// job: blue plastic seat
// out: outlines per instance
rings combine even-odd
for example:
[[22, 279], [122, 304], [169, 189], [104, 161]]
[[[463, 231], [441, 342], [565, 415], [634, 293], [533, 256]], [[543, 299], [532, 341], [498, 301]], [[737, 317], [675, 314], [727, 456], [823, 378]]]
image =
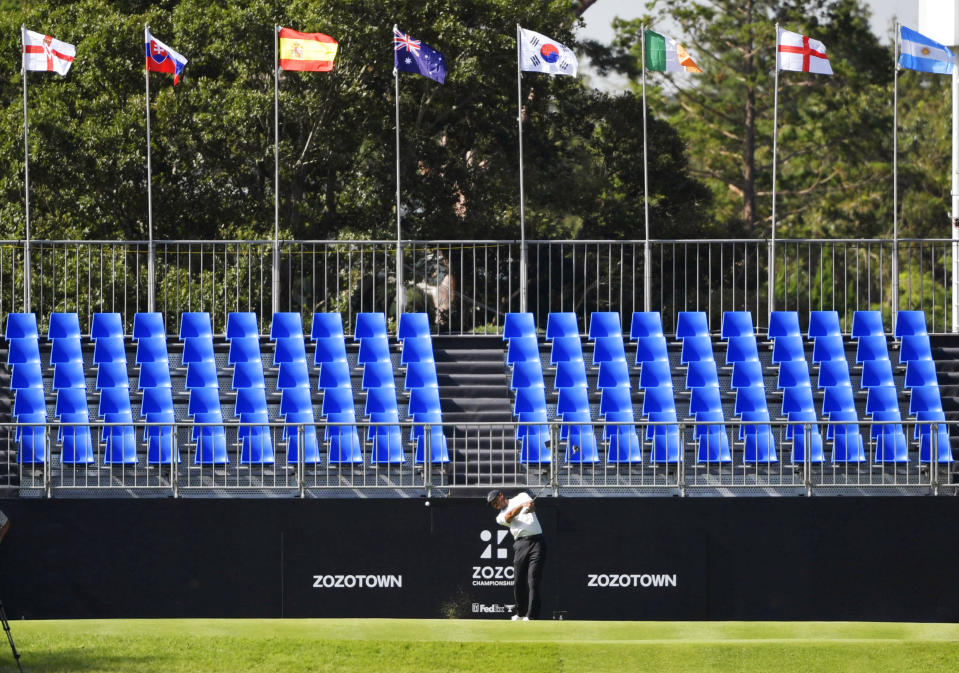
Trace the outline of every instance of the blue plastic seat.
[[718, 373], [714, 362], [707, 360], [701, 360], [689, 363], [686, 376], [685, 385], [687, 389], [706, 387], [719, 387]]
[[744, 424], [740, 426], [740, 433], [744, 442], [743, 457], [743, 462], [747, 464], [772, 463], [778, 463], [778, 456], [775, 443], [775, 438], [770, 425], [759, 422], [770, 420], [767, 412], [744, 412], [741, 417]]
[[554, 390], [559, 390], [566, 387], [587, 387], [587, 378], [584, 363], [571, 361], [569, 362], [561, 362], [556, 365], [556, 371], [554, 381]]
[[301, 314], [297, 312], [277, 312], [273, 314], [270, 332], [270, 339], [274, 340], [282, 338], [298, 338], [302, 341], [304, 337], [303, 326], [303, 320]]
[[318, 384], [318, 389], [325, 389], [341, 387], [349, 389], [352, 385], [350, 369], [346, 362], [331, 362], [329, 363], [324, 363], [320, 369]]
[[348, 388], [331, 388], [325, 390], [321, 410], [323, 415], [348, 413], [355, 414], [355, 405], [352, 390]]
[[[568, 362], [573, 361], [584, 362], [584, 357], [582, 347], [579, 336], [558, 336], [553, 338], [550, 353], [550, 364], [554, 366], [561, 362]], [[516, 340], [510, 342], [511, 347]]]
[[821, 363], [827, 361], [835, 360], [846, 361], [845, 348], [841, 335], [829, 335], [816, 338], [813, 349], [813, 363]]
[[824, 388], [823, 399], [822, 414], [829, 417], [836, 412], [847, 412], [855, 410], [855, 402], [851, 386], [832, 386]]
[[385, 315], [382, 313], [357, 313], [355, 317], [354, 341], [359, 341], [370, 338], [387, 339], [387, 327]]
[[204, 414], [220, 412], [219, 390], [212, 388], [198, 388], [191, 391], [188, 406], [188, 414], [192, 416], [198, 414]]
[[912, 311], [902, 310], [898, 312], [894, 334], [897, 340], [907, 336], [928, 336], [925, 313], [922, 311]]
[[98, 366], [96, 382], [96, 388], [99, 390], [106, 388], [116, 388], [116, 387], [129, 389], [129, 379], [126, 363], [105, 363]]
[[259, 338], [255, 336], [233, 337], [230, 342], [228, 358], [228, 365], [235, 365], [239, 363], [254, 363], [262, 366], [262, 362], [260, 350]]
[[328, 426], [328, 464], [354, 464], [363, 463], [362, 446], [357, 429], [355, 425]]
[[234, 367], [234, 372], [232, 382], [232, 388], [237, 390], [247, 388], [265, 388], [265, 379], [261, 361], [243, 362], [237, 363]]
[[728, 463], [732, 462], [729, 444], [729, 437], [724, 424], [721, 412], [704, 413], [702, 418], [696, 419], [711, 423], [711, 425], [699, 426], [697, 462], [702, 463]]
[[147, 338], [167, 337], [164, 323], [163, 314], [156, 312], [137, 312], [134, 316], [132, 338], [136, 340]]
[[714, 356], [712, 342], [710, 336], [688, 336], [683, 339], [680, 362], [682, 364], [686, 364], [696, 361], [714, 361]]
[[532, 313], [521, 313], [511, 312], [506, 314], [504, 321], [503, 332], [503, 340], [509, 340], [518, 337], [527, 337], [536, 335], [534, 320]]
[[189, 337], [184, 339], [181, 363], [185, 365], [201, 362], [215, 362], [215, 357], [212, 339], [208, 338], [197, 338]]
[[124, 342], [122, 337], [103, 336], [95, 341], [93, 363], [96, 364], [121, 362], [126, 364], [126, 355]]
[[623, 341], [621, 336], [595, 337], [592, 358], [592, 364], [597, 365], [604, 362], [615, 361], [619, 361], [626, 362], [626, 355]]
[[[244, 425], [239, 428], [238, 436], [241, 443], [239, 463], [247, 465], [270, 465], [275, 463], [275, 457], [272, 430], [268, 425]], [[245, 419], [244, 422], [268, 422], [265, 413], [254, 418]]]
[[680, 311], [677, 318], [676, 339], [681, 340], [691, 337], [708, 337], [709, 333], [707, 316], [705, 312], [699, 311]]
[[[45, 394], [42, 388], [27, 388], [16, 391], [14, 403], [13, 415], [17, 418], [24, 415], [46, 414]], [[85, 393], [81, 390], [81, 397], [85, 398]]]
[[869, 414], [876, 412], [899, 411], [898, 390], [893, 386], [883, 386], [868, 389], [867, 394], [866, 413]]
[[861, 310], [854, 312], [852, 323], [851, 337], [855, 339], [863, 337], [876, 336], [885, 336], [881, 312], [873, 310], [865, 311]]
[[708, 413], [721, 412], [722, 408], [722, 402], [720, 392], [717, 387], [703, 387], [701, 388], [695, 388], [690, 390], [689, 413], [692, 416], [697, 416], [702, 413]]
[[188, 365], [185, 383], [185, 388], [189, 390], [209, 387], [218, 388], [217, 370], [215, 362], [198, 362]]
[[653, 414], [671, 412], [675, 419], [676, 408], [673, 388], [663, 386], [654, 388], [647, 388], [644, 393], [642, 411], [642, 416], [651, 417]]
[[796, 386], [784, 388], [783, 393], [783, 399], [781, 409], [781, 414], [785, 416], [791, 416], [792, 414], [815, 415], [815, 407], [811, 386], [798, 385]]
[[[917, 425], [917, 431], [919, 435], [919, 460], [922, 464], [931, 462], [931, 456], [935, 453], [937, 462], [944, 463], [954, 462], [947, 424], [941, 423], [928, 423]], [[924, 418], [920, 415], [920, 420], [936, 421], [945, 419]]]
[[395, 389], [395, 377], [392, 365], [389, 361], [384, 362], [375, 362], [367, 363], [364, 367], [361, 383], [362, 389], [366, 390], [374, 388], [391, 388]]
[[140, 410], [140, 416], [148, 418], [152, 418], [154, 414], [164, 416], [174, 412], [172, 393], [170, 388], [151, 388], [142, 391]]
[[103, 338], [122, 338], [124, 333], [121, 315], [118, 313], [94, 313], [92, 318], [91, 329], [91, 338], [95, 340]]
[[548, 426], [539, 423], [546, 421], [545, 413], [541, 415], [535, 414], [524, 414], [519, 417], [516, 433], [517, 439], [520, 443], [520, 462], [524, 464], [550, 464], [552, 459], [550, 447], [550, 435]]
[[[267, 405], [265, 392], [265, 388], [242, 388], [236, 391], [236, 396], [234, 406], [234, 415], [243, 418], [249, 415], [260, 415], [267, 414]], [[283, 392], [283, 399], [293, 391], [307, 391], [307, 399], [309, 396], [309, 390], [300, 388], [298, 389], [289, 389]]]
[[[69, 339], [74, 339], [79, 340], [81, 336], [78, 314], [74, 312], [72, 313], [51, 313], [49, 319], [49, 324], [47, 336], [48, 340]], [[36, 322], [34, 318], [33, 327], [35, 337]]]
[[631, 322], [630, 337], [631, 340], [638, 340], [639, 338], [653, 336], [665, 337], [660, 312], [640, 312], [638, 311], [633, 313]]
[[278, 365], [283, 363], [296, 362], [301, 362], [306, 363], [306, 356], [305, 343], [302, 336], [293, 336], [291, 337], [278, 337], [273, 340], [275, 346], [273, 364]]
[[[170, 426], [149, 426], [145, 428], [144, 437], [147, 447], [147, 463], [165, 465], [181, 462], [180, 454], [174, 443], [174, 428]], [[168, 417], [151, 419], [151, 422], [173, 422], [173, 416], [172, 411]]]
[[[281, 415], [312, 413], [313, 407], [312, 395], [309, 388], [298, 387], [285, 389], [281, 392], [281, 401], [279, 411]], [[349, 389], [345, 389], [345, 394], [337, 392], [331, 394], [332, 388], [324, 393], [324, 408], [336, 409], [335, 413], [343, 413], [343, 409], [354, 411], [352, 393]], [[327, 396], [331, 400], [326, 403]]]
[[[17, 462], [21, 464], [42, 464], [46, 462], [46, 454], [45, 427], [38, 425], [36, 426], [18, 426], [15, 435], [15, 441], [17, 445]], [[46, 423], [46, 415], [35, 414], [37, 415], [23, 415], [16, 420], [20, 423]]]
[[105, 443], [103, 461], [104, 465], [132, 465], [138, 463], [137, 450], [137, 444], [134, 427], [130, 425], [122, 425], [120, 426], [109, 426], [105, 428], [104, 439]]
[[11, 365], [27, 363], [40, 363], [39, 343], [36, 337], [26, 337], [22, 338], [13, 338], [8, 341], [8, 351], [7, 364]]
[[[448, 463], [450, 460], [447, 440], [444, 434], [442, 425], [432, 425], [428, 427], [424, 425], [413, 427], [412, 438], [415, 443], [414, 464], [423, 464], [428, 454], [430, 462], [437, 464]], [[427, 423], [439, 422], [437, 418], [423, 418], [420, 422]]]
[[889, 360], [889, 353], [885, 338], [882, 334], [877, 336], [864, 336], [859, 338], [857, 347], [856, 362], [861, 363], [873, 360]]
[[518, 337], [509, 340], [507, 352], [507, 364], [511, 365], [520, 362], [540, 361], [540, 356], [538, 344], [535, 337]]
[[401, 313], [399, 320], [397, 335], [398, 339], [403, 340], [413, 337], [430, 337], [430, 330], [429, 319], [427, 313]]
[[179, 339], [183, 340], [187, 338], [212, 338], [212, 327], [209, 313], [205, 312], [183, 312], [181, 316]]
[[[61, 463], [69, 465], [86, 464], [91, 464], [95, 462], [92, 437], [89, 426], [62, 426]], [[81, 421], [68, 421], [72, 423]]]
[[755, 335], [751, 311], [725, 311], [723, 315], [721, 329], [721, 338], [726, 339], [733, 337], [752, 337], [755, 342]]
[[388, 341], [386, 337], [365, 337], [360, 343], [358, 358], [358, 364], [364, 364], [374, 362], [390, 362], [390, 351]]
[[[54, 370], [53, 381], [53, 390], [59, 390], [69, 388], [86, 388], [85, 380], [86, 374], [84, 365], [81, 363], [64, 363], [56, 366]], [[24, 365], [16, 365], [19, 367]]]
[[777, 379], [777, 388], [781, 389], [799, 386], [811, 387], [811, 380], [807, 363], [804, 361], [793, 361], [781, 363]]
[[726, 364], [729, 365], [735, 363], [749, 361], [759, 362], [759, 357], [757, 343], [754, 336], [732, 336], [727, 338]]
[[860, 381], [860, 387], [864, 389], [883, 386], [895, 386], [891, 364], [889, 360], [866, 360], [862, 366], [862, 373]]
[[[633, 408], [630, 388], [616, 387], [614, 388], [606, 388], [601, 391], [600, 406], [600, 413], [605, 416], [609, 412], [621, 412], [628, 411], [632, 414]], [[649, 391], [645, 394], [649, 397]]]
[[837, 311], [811, 311], [809, 321], [808, 338], [815, 339], [825, 336], [830, 336], [841, 337], [841, 330], [838, 313]]
[[11, 390], [17, 390], [27, 388], [43, 388], [42, 366], [37, 362], [32, 363], [24, 363], [12, 366], [10, 386]]
[[816, 421], [815, 412], [808, 414], [791, 414], [789, 420], [796, 423], [787, 426], [787, 440], [792, 440], [791, 462], [795, 464], [805, 463], [808, 449], [810, 463], [819, 464], [825, 461], [823, 449], [823, 438]]
[[910, 397], [909, 410], [909, 416], [915, 416], [921, 412], [943, 412], [940, 390], [937, 384], [929, 386], [917, 387], [912, 389]]
[[398, 418], [398, 412], [395, 389], [389, 388], [373, 388], [368, 390], [364, 410], [364, 415], [369, 416], [376, 413], [391, 413], [396, 412]]
[[627, 365], [625, 361], [619, 360], [600, 362], [596, 386], [600, 390], [612, 387], [620, 387], [631, 388], [632, 386]]
[[425, 387], [438, 388], [438, 381], [435, 363], [431, 362], [415, 362], [407, 364], [404, 382], [404, 388], [408, 390]]
[[801, 337], [801, 332], [798, 315], [797, 311], [771, 311], [769, 318], [769, 325], [767, 336], [770, 339], [777, 339], [780, 337]]
[[552, 340], [558, 338], [567, 338], [576, 337], [578, 341], [580, 333], [576, 314], [572, 312], [550, 312], [547, 317], [546, 340]]
[[[55, 416], [60, 417], [66, 414], [84, 413], [89, 418], [86, 390], [79, 388], [71, 388], [58, 391], [55, 406]], [[20, 390], [16, 396], [14, 414], [18, 416], [22, 413], [37, 413], [39, 409], [37, 405], [37, 396], [26, 394], [33, 393], [33, 390]], [[43, 403], [42, 390], [38, 400]]]
[[345, 337], [341, 314], [337, 312], [332, 312], [322, 313], [318, 312], [313, 314], [313, 319], [311, 329], [311, 340], [316, 340], [336, 337], [342, 341]]
[[[406, 365], [413, 363], [431, 363], [435, 361], [431, 336], [428, 335], [423, 337], [407, 337], [402, 344], [401, 364]], [[513, 343], [520, 340], [512, 340], [510, 343], [510, 350], [513, 346]]]
[[536, 387], [545, 388], [545, 384], [542, 371], [541, 363], [538, 360], [534, 362], [519, 362], [513, 365], [510, 388], [514, 390], [523, 387]]
[[563, 417], [565, 413], [585, 412], [589, 414], [590, 409], [588, 391], [582, 388], [565, 388], [560, 391], [558, 396], [556, 412], [558, 416]]
[[396, 425], [379, 425], [371, 427], [370, 440], [371, 444], [370, 459], [370, 464], [379, 464], [396, 465], [405, 463], [406, 459], [403, 445], [401, 428]]
[[307, 364], [304, 362], [289, 362], [280, 364], [277, 379], [276, 385], [278, 390], [297, 387], [302, 387], [309, 388], [311, 385]]
[[[9, 340], [17, 338], [29, 338], [38, 339], [39, 335], [37, 325], [36, 315], [33, 313], [8, 313], [5, 331], [5, 340]], [[51, 321], [54, 314], [51, 313]], [[79, 332], [79, 323], [77, 323], [78, 329]]]
[[914, 360], [932, 360], [931, 345], [928, 335], [905, 335], [901, 339], [899, 358], [900, 364], [904, 364]]
[[820, 364], [817, 380], [817, 388], [823, 388], [838, 386], [844, 386], [851, 387], [851, 381], [848, 364], [844, 358], [840, 360], [827, 361]]
[[588, 337], [591, 341], [601, 338], [617, 337], [621, 343], [623, 335], [622, 332], [621, 317], [618, 312], [593, 312], [590, 317]]
[[740, 416], [748, 413], [757, 412], [765, 412], [767, 421], [769, 417], [764, 388], [757, 386], [741, 388], [737, 390], [734, 411], [735, 415]]
[[231, 312], [227, 314], [226, 335], [227, 339], [259, 337], [259, 331], [256, 315], [254, 312]]
[[301, 417], [292, 417], [288, 415], [286, 419], [286, 423], [297, 424], [284, 427], [284, 439], [287, 443], [287, 460], [290, 465], [299, 464], [301, 449], [304, 464], [315, 465], [321, 462], [320, 448], [313, 416], [311, 411], [308, 415], [305, 414]]
[[164, 362], [157, 362], [145, 363], [140, 366], [138, 381], [138, 387], [142, 389], [155, 388], [159, 387], [168, 388], [172, 388], [172, 382], [169, 370], [168, 363]]
[[347, 363], [347, 356], [344, 337], [334, 336], [332, 337], [320, 337], [316, 339], [315, 347], [314, 364], [319, 365], [331, 362], [338, 362]]
[[912, 360], [907, 363], [904, 383], [905, 387], [910, 388], [932, 385], [938, 385], [938, 381], [935, 362], [931, 360]]
[[[758, 361], [744, 361], [734, 363], [730, 384], [733, 389], [745, 388], [746, 387], [764, 386], [763, 367]], [[808, 386], [808, 375], [806, 375], [806, 382]], [[805, 363], [788, 363], [796, 365]], [[782, 370], [779, 371], [781, 376]]]
[[673, 387], [671, 367], [667, 361], [651, 361], [643, 363], [639, 379], [639, 389], [645, 389], [659, 387]]
[[159, 362], [168, 363], [168, 354], [166, 338], [162, 337], [141, 337], [137, 343], [135, 359], [136, 364], [152, 363]]
[[805, 346], [802, 337], [797, 335], [785, 335], [776, 338], [774, 343], [772, 359], [773, 364], [796, 361], [795, 362], [801, 361], [805, 362]]
[[[591, 464], [600, 462], [598, 446], [594, 429], [590, 423], [578, 423], [580, 424], [562, 426], [567, 430], [566, 447], [564, 461], [568, 464]], [[614, 440], [615, 445], [611, 450], [618, 458], [620, 455], [622, 459], [614, 462], [629, 462], [631, 451], [625, 438], [630, 430], [633, 436], [634, 453], [639, 451], [639, 442], [633, 426], [622, 427], [623, 432], [617, 433]], [[586, 419], [573, 418], [567, 420], [588, 420], [588, 414]]]
[[226, 445], [226, 435], [223, 427], [215, 425], [207, 425], [200, 427], [196, 427], [196, 433], [194, 439], [196, 446], [194, 457], [194, 463], [198, 465], [224, 465], [229, 463]]
[[408, 415], [418, 418], [420, 414], [429, 414], [441, 412], [441, 403], [438, 388], [416, 388], [411, 391], [408, 406]]
[[649, 337], [640, 337], [637, 342], [636, 360], [636, 364], [653, 361], [661, 361], [668, 362], [668, 349], [665, 337], [659, 336], [651, 336]]
[[[907, 442], [902, 425], [897, 423], [887, 423], [885, 424], [873, 425], [874, 455], [874, 462], [878, 464], [885, 463], [909, 463]], [[890, 412], [881, 413], [877, 412], [875, 420], [895, 421], [899, 419], [898, 409], [894, 414]]]
[[61, 338], [53, 341], [50, 354], [50, 365], [72, 362], [83, 363], [83, 357], [81, 343], [79, 338]]

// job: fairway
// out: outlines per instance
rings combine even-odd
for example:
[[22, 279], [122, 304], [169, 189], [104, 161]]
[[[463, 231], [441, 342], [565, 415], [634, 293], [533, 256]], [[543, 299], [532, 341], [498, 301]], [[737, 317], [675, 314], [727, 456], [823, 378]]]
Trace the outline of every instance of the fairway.
[[[460, 620], [204, 620], [15, 621], [10, 625], [26, 671], [173, 671], [186, 673], [211, 671], [452, 672], [520, 671], [526, 673], [641, 671], [693, 672], [698, 671], [955, 671], [959, 666], [959, 625], [895, 623], [660, 622], [600, 622], [550, 621], [526, 623]], [[0, 672], [16, 671], [9, 649], [0, 642]]]

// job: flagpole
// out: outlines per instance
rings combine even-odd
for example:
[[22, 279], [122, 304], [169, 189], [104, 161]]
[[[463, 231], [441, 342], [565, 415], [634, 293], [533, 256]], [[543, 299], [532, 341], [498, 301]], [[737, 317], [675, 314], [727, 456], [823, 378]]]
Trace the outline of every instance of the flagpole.
[[893, 146], [893, 247], [891, 263], [891, 271], [892, 275], [891, 282], [891, 324], [894, 332], [898, 313], [899, 291], [898, 250], [898, 80], [900, 40], [900, 26], [897, 16], [894, 20], [894, 123]]
[[521, 55], [521, 26], [517, 22], [517, 91], [518, 113], [517, 117], [519, 134], [519, 177], [520, 199], [520, 228], [521, 232], [520, 243], [520, 312], [527, 312], [527, 250], [525, 232], [524, 187], [522, 118]]
[[[399, 100], [400, 94], [398, 69], [394, 66], [395, 93], [396, 180], [396, 226], [397, 236], [396, 259], [396, 306], [397, 330], [399, 325], [399, 319], [404, 307], [404, 282], [401, 229], [401, 193], [400, 170], [400, 115]], [[394, 34], [399, 28], [394, 24]]]
[[772, 209], [771, 232], [769, 255], [769, 269], [768, 310], [770, 314], [775, 310], [775, 245], [776, 223], [776, 188], [777, 166], [778, 118], [778, 83], [779, 61], [778, 55], [779, 51], [779, 26], [778, 21], [775, 25], [776, 29], [776, 44], [774, 86], [774, 126], [773, 149], [772, 194]]
[[[149, 69], [145, 61], [146, 120], [147, 146], [146, 145], [147, 170], [148, 214], [148, 229], [149, 249], [151, 253], [153, 249], [152, 191], [151, 137], [150, 110], [150, 84]], [[153, 258], [152, 253], [148, 254], [148, 310], [152, 312], [154, 308]], [[144, 41], [145, 49], [149, 47], [150, 42], [149, 35], [149, 25], [145, 23], [144, 34]], [[144, 53], [145, 60], [148, 54]]]
[[646, 84], [645, 43], [645, 25], [641, 25], [641, 46], [642, 80], [643, 118], [643, 162], [644, 184], [644, 213], [645, 229], [644, 252], [644, 311], [651, 312], [651, 292], [652, 276], [650, 254], [650, 235], [648, 201], [648, 171], [647, 148], [647, 115]]
[[951, 185], [952, 207], [952, 235], [953, 249], [952, 270], [953, 274], [952, 285], [952, 329], [954, 333], [959, 332], [959, 64], [954, 64], [952, 71], [952, 178]]
[[24, 312], [31, 312], [30, 238], [31, 240], [29, 194], [29, 161], [27, 89], [26, 46], [26, 27], [22, 24], [21, 29], [22, 67], [24, 116], [24, 141], [25, 163], [24, 169], [25, 189], [25, 230], [24, 253]]
[[274, 23], [274, 231], [272, 277], [272, 309], [274, 313], [280, 312], [280, 304], [279, 290], [280, 282], [279, 227], [279, 154], [278, 139], [279, 131], [278, 110], [279, 106], [278, 99], [278, 72], [279, 68], [278, 49], [278, 35], [280, 27]]

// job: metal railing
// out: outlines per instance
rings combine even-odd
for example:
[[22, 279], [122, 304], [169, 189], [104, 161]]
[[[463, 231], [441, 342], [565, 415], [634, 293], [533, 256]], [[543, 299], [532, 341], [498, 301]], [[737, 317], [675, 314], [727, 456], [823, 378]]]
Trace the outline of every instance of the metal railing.
[[[953, 462], [928, 458], [952, 456], [951, 448], [940, 452], [938, 427], [948, 427], [950, 436], [959, 436], [959, 423], [902, 421], [896, 422], [747, 423], [732, 419], [720, 424], [688, 420], [675, 423], [592, 423], [598, 449], [595, 455], [569, 444], [561, 422], [526, 424], [431, 424], [399, 423], [403, 450], [389, 462], [375, 462], [374, 430], [388, 424], [196, 424], [96, 423], [0, 424], [0, 441], [9, 446], [5, 488], [18, 488], [21, 496], [48, 497], [83, 494], [143, 495], [161, 492], [177, 497], [196, 495], [264, 495], [308, 497], [360, 491], [412, 495], [447, 495], [479, 488], [531, 488], [555, 494], [669, 494], [682, 496], [748, 493], [813, 495], [835, 491], [910, 494], [953, 494], [959, 493], [959, 470]], [[221, 428], [224, 452], [201, 461], [194, 434], [201, 428]], [[20, 434], [31, 428], [41, 428], [43, 455], [25, 463], [16, 457]], [[143, 436], [147, 427], [171, 429], [173, 452], [161, 461]], [[863, 441], [861, 458], [839, 461], [834, 436], [841, 431], [853, 437], [857, 430]], [[635, 430], [642, 455], [610, 454], [608, 436]], [[89, 427], [90, 453], [65, 456], [62, 436]], [[540, 430], [548, 439], [545, 452], [531, 462], [532, 448], [516, 440], [518, 428]], [[902, 429], [905, 451], [884, 460], [882, 427]], [[334, 455], [331, 437], [351, 435], [355, 426], [361, 447], [355, 456]], [[268, 428], [270, 442], [261, 437], [259, 450], [268, 443], [272, 450], [260, 454], [240, 438], [252, 427]], [[106, 435], [120, 427], [134, 428], [135, 446], [108, 445]], [[772, 434], [771, 452], [757, 452], [746, 438], [768, 426]], [[308, 432], [317, 433], [319, 454], [291, 450], [291, 435], [302, 448]], [[823, 456], [802, 450], [794, 437], [802, 436], [807, 448], [816, 434], [822, 437]], [[718, 439], [724, 432], [729, 455], [711, 449], [696, 435]], [[653, 446], [653, 436], [673, 428], [668, 451]], [[419, 453], [411, 441], [411, 432], [421, 427], [424, 438]], [[442, 441], [432, 431], [442, 427]]]
[[[257, 311], [265, 333], [273, 310], [301, 312], [306, 328], [313, 311], [340, 311], [349, 331], [358, 312], [385, 312], [395, 330], [396, 296], [396, 241], [280, 241], [278, 260], [279, 294], [274, 296], [272, 280], [275, 265], [272, 241], [156, 241], [152, 250], [146, 241], [32, 241], [27, 266], [22, 241], [0, 241], [0, 314], [24, 310], [27, 297], [43, 323], [52, 311], [77, 311], [85, 327], [95, 311], [121, 312], [129, 331], [135, 312], [148, 310], [152, 288], [155, 310], [166, 313], [168, 332], [175, 333], [180, 312], [209, 311], [218, 334], [224, 330], [226, 315], [232, 311]], [[890, 240], [776, 239], [774, 250], [766, 240], [659, 240], [650, 242], [651, 309], [660, 311], [668, 331], [681, 310], [707, 311], [711, 325], [717, 330], [724, 310], [750, 310], [760, 333], [767, 326], [769, 308], [798, 311], [803, 322], [811, 310], [837, 310], [847, 333], [855, 309], [881, 310], [887, 330], [892, 330], [893, 308], [925, 311], [930, 332], [953, 332], [953, 241], [949, 239], [914, 239]], [[645, 309], [644, 241], [528, 241], [527, 279], [521, 277], [519, 241], [403, 241], [404, 310], [429, 312], [436, 334], [499, 334], [506, 313], [521, 310], [520, 286], [527, 286], [528, 307], [542, 327], [550, 311], [575, 311], [585, 332], [593, 311], [620, 311], [626, 326], [633, 311]], [[769, 270], [771, 253], [775, 255], [773, 297], [770, 303]], [[151, 255], [156, 279], [148, 284]]]

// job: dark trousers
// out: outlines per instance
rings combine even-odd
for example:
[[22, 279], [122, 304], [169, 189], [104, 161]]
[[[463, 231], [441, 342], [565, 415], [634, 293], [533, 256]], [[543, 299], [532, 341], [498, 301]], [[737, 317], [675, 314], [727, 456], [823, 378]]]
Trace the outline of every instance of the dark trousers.
[[530, 620], [538, 618], [540, 607], [540, 583], [546, 558], [546, 544], [542, 534], [518, 539], [514, 541], [514, 571], [515, 575], [514, 594], [517, 613], [520, 617], [527, 616]]

